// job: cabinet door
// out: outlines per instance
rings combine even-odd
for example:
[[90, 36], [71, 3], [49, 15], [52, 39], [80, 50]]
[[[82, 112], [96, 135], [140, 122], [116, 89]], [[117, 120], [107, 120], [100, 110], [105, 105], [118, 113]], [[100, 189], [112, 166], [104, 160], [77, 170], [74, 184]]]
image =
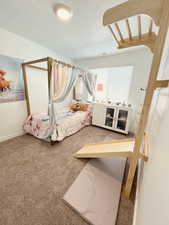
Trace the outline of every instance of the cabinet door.
[[116, 126], [115, 126], [117, 130], [121, 132], [128, 133], [128, 121], [129, 111], [125, 109], [118, 109], [117, 117]]
[[104, 125], [104, 108], [105, 108], [103, 104], [94, 104], [93, 109], [92, 123], [93, 125], [102, 126]]
[[116, 108], [111, 107], [107, 107], [106, 109], [105, 116], [105, 120], [104, 124], [106, 127], [113, 128], [114, 126], [115, 120], [115, 116]]

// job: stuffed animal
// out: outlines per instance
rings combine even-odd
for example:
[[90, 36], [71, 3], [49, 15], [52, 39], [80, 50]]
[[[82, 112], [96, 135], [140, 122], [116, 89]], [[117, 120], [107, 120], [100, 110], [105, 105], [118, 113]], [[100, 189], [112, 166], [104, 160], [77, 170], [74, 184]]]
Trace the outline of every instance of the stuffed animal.
[[88, 107], [88, 105], [87, 104], [83, 104], [77, 103], [72, 105], [71, 106], [71, 110], [74, 111], [87, 111]]
[[7, 90], [8, 89], [10, 89], [10, 81], [7, 81], [4, 77], [6, 73], [5, 71], [1, 70], [0, 71], [0, 92], [3, 92]]

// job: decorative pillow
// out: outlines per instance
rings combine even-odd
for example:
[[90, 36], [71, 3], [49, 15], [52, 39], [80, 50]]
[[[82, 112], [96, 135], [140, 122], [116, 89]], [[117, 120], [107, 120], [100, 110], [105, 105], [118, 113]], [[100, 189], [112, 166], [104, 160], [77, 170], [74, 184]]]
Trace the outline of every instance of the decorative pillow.
[[81, 104], [78, 103], [71, 105], [71, 107], [70, 107], [72, 111], [87, 111], [88, 107], [88, 105], [86, 104]]

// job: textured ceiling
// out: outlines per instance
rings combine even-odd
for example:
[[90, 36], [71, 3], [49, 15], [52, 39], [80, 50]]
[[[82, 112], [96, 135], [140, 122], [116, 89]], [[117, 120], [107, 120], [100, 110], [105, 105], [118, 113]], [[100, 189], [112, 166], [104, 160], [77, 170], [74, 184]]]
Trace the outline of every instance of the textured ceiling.
[[[50, 0], [0, 0], [0, 26], [7, 30], [23, 36], [59, 53], [64, 56], [76, 59], [112, 53], [116, 46], [116, 45], [108, 29], [102, 26], [102, 17], [105, 10], [120, 3], [125, 2], [125, 0], [113, 0], [66, 0], [64, 1]], [[53, 11], [53, 8], [57, 2], [66, 4], [73, 9], [74, 15], [72, 19], [68, 22], [64, 23], [58, 20]], [[145, 17], [143, 20], [143, 32], [146, 31], [149, 20]], [[127, 31], [124, 23], [122, 20], [121, 25], [124, 36], [127, 36]], [[135, 19], [131, 19], [132, 30], [137, 34], [137, 28], [134, 24]]]

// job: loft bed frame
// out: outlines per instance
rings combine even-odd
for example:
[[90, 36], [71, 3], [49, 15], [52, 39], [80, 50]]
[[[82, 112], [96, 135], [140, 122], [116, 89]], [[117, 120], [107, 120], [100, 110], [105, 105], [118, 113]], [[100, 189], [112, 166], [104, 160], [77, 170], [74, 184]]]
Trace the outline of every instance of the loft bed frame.
[[150, 19], [149, 29], [148, 27], [148, 33], [146, 33], [142, 34], [142, 24], [141, 15], [139, 15], [137, 16], [138, 30], [138, 34], [137, 36], [133, 36], [131, 28], [129, 18], [125, 19], [125, 22], [128, 34], [128, 38], [123, 39], [123, 35], [117, 22], [114, 23], [114, 25], [120, 39], [119, 41], [117, 37], [117, 36], [114, 31], [114, 30], [111, 25], [108, 25], [108, 29], [109, 29], [113, 37], [116, 42], [119, 49], [121, 49], [135, 46], [144, 45], [150, 48], [153, 53], [154, 51], [154, 44], [156, 40], [156, 34], [152, 31], [153, 25], [153, 21], [154, 20]]
[[[78, 158], [93, 158], [116, 157], [124, 157], [129, 159], [129, 169], [124, 191], [125, 196], [129, 199], [132, 188], [134, 178], [138, 163], [138, 160], [142, 159], [147, 161], [149, 156], [149, 148], [148, 137], [145, 133], [146, 127], [148, 120], [149, 114], [154, 92], [158, 88], [165, 88], [169, 86], [169, 80], [157, 80], [161, 59], [165, 42], [169, 24], [169, 0], [128, 0], [128, 2], [124, 3], [112, 8], [107, 10], [104, 14], [103, 19], [103, 25], [108, 27], [117, 43], [119, 48], [123, 48], [140, 45], [147, 45], [151, 50], [154, 54], [147, 88], [143, 107], [137, 132], [134, 139], [119, 141], [115, 141], [104, 143], [99, 143], [92, 145], [87, 145], [74, 155]], [[140, 14], [145, 14], [151, 17], [149, 29], [149, 33], [142, 35], [141, 30], [141, 18]], [[128, 17], [139, 15], [138, 16], [138, 27], [139, 33], [137, 37], [132, 37], [131, 30]], [[128, 32], [129, 38], [124, 40], [117, 22], [125, 19]], [[153, 21], [160, 28], [157, 36], [152, 31]], [[120, 37], [120, 42], [117, 38], [113, 30], [111, 24], [115, 23], [114, 24]], [[143, 146], [143, 152], [141, 151]]]
[[[56, 62], [65, 66], [75, 69], [79, 69], [80, 71], [84, 71], [84, 70], [71, 64], [68, 64], [62, 61], [57, 60], [50, 57], [45, 57], [47, 58], [44, 58], [27, 62], [23, 63], [22, 64], [22, 68], [24, 81], [25, 95], [27, 107], [28, 117], [31, 113], [31, 110], [30, 103], [28, 87], [27, 74], [26, 69], [27, 67], [39, 70], [46, 71], [48, 76], [48, 93], [50, 93], [51, 74], [52, 72], [52, 63], [55, 62]], [[41, 67], [43, 66], [35, 65], [37, 64], [46, 62], [47, 64], [47, 68]], [[58, 141], [52, 141], [50, 137], [50, 142], [52, 145]]]

